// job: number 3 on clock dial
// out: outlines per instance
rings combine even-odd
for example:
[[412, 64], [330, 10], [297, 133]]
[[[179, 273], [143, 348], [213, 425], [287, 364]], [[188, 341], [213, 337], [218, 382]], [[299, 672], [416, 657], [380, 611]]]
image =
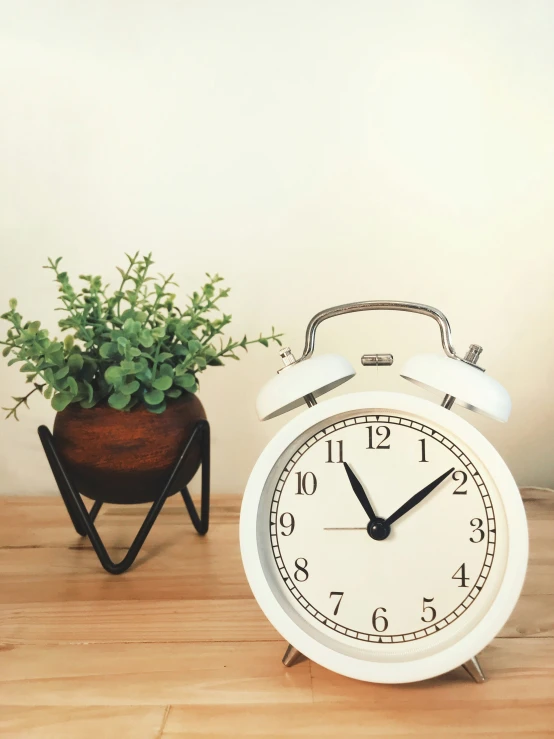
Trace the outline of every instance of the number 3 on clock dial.
[[[409, 415], [358, 415], [329, 421], [325, 426], [307, 434], [291, 447], [272, 489], [269, 528], [274, 565], [291, 607], [311, 622], [316, 629], [340, 639], [383, 644], [414, 642], [457, 628], [457, 622], [486, 591], [494, 560], [497, 532], [493, 502], [475, 460], [454, 439]], [[374, 540], [368, 533], [368, 515], [355, 494], [344, 466], [347, 462], [369, 500], [376, 517], [385, 520], [451, 469], [441, 482], [390, 525], [390, 533], [382, 540]]]

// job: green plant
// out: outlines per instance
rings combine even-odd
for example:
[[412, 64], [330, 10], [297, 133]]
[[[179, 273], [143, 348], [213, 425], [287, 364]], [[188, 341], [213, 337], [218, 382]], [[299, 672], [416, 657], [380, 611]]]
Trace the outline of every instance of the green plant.
[[241, 341], [220, 338], [232, 317], [220, 311], [219, 302], [228, 296], [230, 289], [218, 286], [222, 279], [219, 275], [209, 276], [200, 292], [194, 292], [182, 311], [175, 303], [173, 275], [156, 279], [150, 275], [151, 255], [141, 258], [138, 252], [133, 256], [127, 255], [129, 263], [126, 269], [117, 268], [121, 275], [120, 287], [109, 295], [99, 276], [79, 275], [85, 284], [79, 292], [74, 289], [66, 272], [58, 270], [61, 259], [49, 260], [45, 268], [54, 272], [64, 316], [58, 323], [61, 330], [67, 333], [63, 341], [50, 338], [48, 330], [41, 327], [40, 321], [24, 321], [17, 309], [17, 300], [9, 300], [9, 311], [1, 316], [11, 324], [4, 343], [3, 356], [13, 355], [7, 364], [22, 363], [21, 370], [33, 387], [25, 396], [14, 397], [15, 407], [3, 409], [15, 418], [20, 405], [28, 406], [28, 398], [37, 392], [48, 398], [56, 411], [62, 411], [72, 402], [88, 409], [105, 400], [113, 409], [128, 410], [142, 402], [153, 413], [164, 412], [168, 399], [176, 399], [185, 392], [197, 392], [198, 374], [210, 366], [222, 365], [225, 359], [239, 359], [237, 351], [257, 342], [267, 347], [270, 341], [280, 342], [273, 328], [270, 336], [249, 340], [245, 335]]

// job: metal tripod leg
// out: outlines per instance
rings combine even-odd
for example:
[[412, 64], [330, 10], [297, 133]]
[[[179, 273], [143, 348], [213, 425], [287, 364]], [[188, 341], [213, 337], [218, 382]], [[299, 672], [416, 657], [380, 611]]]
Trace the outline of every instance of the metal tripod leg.
[[164, 487], [153, 502], [133, 542], [123, 559], [117, 563], [112, 561], [96, 528], [94, 522], [102, 504], [96, 500], [89, 513], [81, 496], [73, 485], [55, 449], [53, 435], [46, 426], [40, 426], [38, 432], [60, 492], [75, 529], [79, 535], [88, 537], [104, 569], [111, 574], [122, 574], [133, 564], [152, 527], [170, 494], [172, 484], [189, 453], [196, 438], [200, 436], [202, 475], [201, 510], [199, 515], [186, 486], [181, 492], [185, 504], [194, 526], [198, 533], [203, 535], [207, 532], [209, 524], [210, 470], [210, 444], [209, 425], [207, 421], [201, 419], [196, 425], [172, 471]]

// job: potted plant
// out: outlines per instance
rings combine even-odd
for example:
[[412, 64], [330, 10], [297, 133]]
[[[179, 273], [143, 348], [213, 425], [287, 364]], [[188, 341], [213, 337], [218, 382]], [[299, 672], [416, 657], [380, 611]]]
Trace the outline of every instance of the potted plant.
[[[75, 291], [66, 272], [60, 270], [60, 259], [49, 259], [45, 268], [53, 272], [59, 288], [60, 308], [64, 315], [58, 324], [65, 335], [63, 341], [51, 337], [39, 321], [25, 321], [17, 310], [17, 301], [13, 298], [2, 317], [11, 324], [4, 342], [3, 356], [10, 357], [8, 364], [20, 363], [31, 389], [27, 394], [15, 398], [7, 416], [17, 419], [19, 410], [35, 393], [45, 396], [57, 412], [53, 432], [55, 448], [78, 491], [95, 501], [122, 503], [152, 502], [170, 474], [195, 424], [206, 415], [196, 395], [199, 374], [210, 367], [223, 365], [225, 359], [239, 359], [237, 352], [257, 343], [267, 347], [270, 341], [280, 342], [276, 332], [250, 340], [245, 336], [239, 341], [221, 338], [232, 317], [220, 311], [220, 302], [229, 295], [229, 288], [221, 287], [222, 277], [211, 274], [199, 292], [194, 292], [184, 307], [177, 306], [173, 277], [151, 276], [152, 258], [127, 255], [127, 269], [118, 268], [121, 278], [118, 288], [110, 293], [99, 276], [80, 275], [83, 287]], [[199, 467], [199, 450], [189, 455], [171, 490], [172, 495], [185, 487]]]

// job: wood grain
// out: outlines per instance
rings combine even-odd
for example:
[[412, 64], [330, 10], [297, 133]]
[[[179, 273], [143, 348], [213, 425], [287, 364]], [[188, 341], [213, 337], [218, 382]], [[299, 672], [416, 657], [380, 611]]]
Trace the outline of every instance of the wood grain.
[[150, 601], [138, 600], [131, 604], [124, 600], [101, 602], [90, 600], [73, 603], [27, 603], [23, 609], [20, 605], [0, 606], [0, 633], [2, 642], [7, 645], [20, 644], [98, 643], [141, 642], [186, 642], [205, 641], [226, 642], [259, 641], [280, 638], [271, 626], [261, 617], [259, 609], [253, 600], [219, 600]]
[[3, 708], [0, 717], [0, 735], [5, 739], [14, 739], [22, 737], [26, 739], [78, 739], [82, 737], [102, 737], [102, 739], [159, 739], [163, 730], [169, 710], [162, 707], [136, 707], [82, 706], [75, 708], [35, 706], [30, 708], [11, 707]]
[[313, 702], [309, 662], [298, 664], [298, 669], [286, 671], [281, 664], [282, 642], [253, 644], [245, 642], [240, 644], [214, 643], [83, 645], [40, 647], [17, 647], [2, 655], [3, 669], [0, 678], [0, 705], [125, 705], [210, 704], [215, 705], [273, 703], [288, 704]]
[[519, 737], [523, 739], [546, 739], [554, 734], [554, 707], [543, 702], [529, 701], [524, 708], [517, 705], [490, 706], [478, 700], [473, 707], [445, 708], [439, 705], [406, 709], [402, 704], [383, 707], [358, 703], [347, 708], [333, 705], [324, 708], [320, 705], [292, 706], [285, 711], [275, 707], [232, 707], [216, 713], [211, 707], [171, 707], [163, 736], [172, 738], [181, 737], [192, 739], [212, 737], [263, 737], [267, 739], [290, 737], [346, 739], [350, 737], [394, 737], [398, 739], [427, 739], [431, 737], [454, 739], [477, 736], [498, 739], [506, 737]]
[[[75, 535], [59, 498], [0, 498], [0, 737], [53, 739], [195, 737], [387, 737], [554, 737], [554, 492], [533, 489], [523, 491], [530, 526], [531, 558], [523, 596], [502, 633], [480, 656], [489, 680], [483, 685], [472, 684], [461, 669], [431, 681], [399, 686], [374, 685], [346, 679], [307, 661], [287, 671], [280, 662], [285, 645], [260, 611], [249, 590], [241, 566], [238, 541], [239, 496], [214, 496], [212, 527], [206, 538], [196, 536], [179, 500], [171, 500], [154, 527], [136, 567], [118, 578], [105, 574], [88, 544]], [[122, 549], [131, 540], [144, 514], [144, 507], [105, 507], [97, 522], [109, 546]]]

